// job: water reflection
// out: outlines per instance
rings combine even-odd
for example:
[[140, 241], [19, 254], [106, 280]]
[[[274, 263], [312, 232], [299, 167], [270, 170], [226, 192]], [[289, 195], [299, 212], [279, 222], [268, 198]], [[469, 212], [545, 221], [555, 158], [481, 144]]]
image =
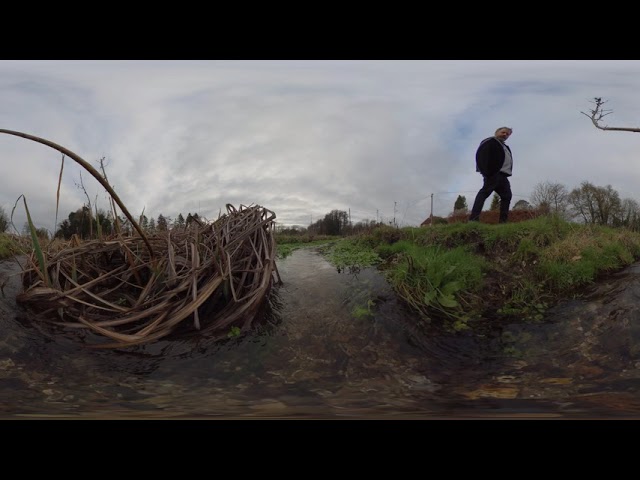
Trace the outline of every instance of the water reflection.
[[[355, 272], [339, 272], [314, 250], [302, 249], [277, 264], [284, 284], [275, 288], [262, 320], [252, 333], [222, 341], [186, 335], [124, 350], [97, 350], [87, 348], [82, 338], [31, 323], [14, 301], [20, 282], [9, 282], [0, 303], [0, 327], [4, 333], [0, 341], [0, 416], [4, 418], [29, 417], [146, 418], [208, 418], [265, 417], [288, 418], [404, 418], [553, 417], [634, 416], [640, 411], [639, 302], [638, 268], [634, 267], [600, 284], [587, 299], [569, 301], [555, 308], [544, 323], [497, 325], [479, 335], [430, 332], [417, 328], [415, 316], [399, 303], [383, 277], [372, 268]], [[10, 264], [2, 263], [5, 274], [14, 271]]]

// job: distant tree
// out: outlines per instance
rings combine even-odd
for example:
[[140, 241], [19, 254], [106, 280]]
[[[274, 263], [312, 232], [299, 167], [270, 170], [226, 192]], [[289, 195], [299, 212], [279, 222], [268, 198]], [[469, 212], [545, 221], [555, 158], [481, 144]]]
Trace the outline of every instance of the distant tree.
[[160, 214], [157, 219], [156, 226], [157, 231], [158, 231], [162, 232], [167, 231], [168, 227], [167, 219], [161, 214]]
[[341, 235], [345, 233], [349, 224], [348, 214], [346, 211], [332, 210], [330, 213], [326, 214], [324, 218], [313, 223], [309, 226], [308, 231], [311, 233], [321, 235]]
[[180, 212], [174, 223], [174, 227], [176, 227], [183, 228], [185, 225], [185, 220], [182, 214]]
[[69, 239], [75, 234], [84, 239], [93, 238], [97, 235], [99, 223], [100, 227], [100, 231], [104, 234], [110, 233], [112, 228], [112, 222], [110, 216], [102, 210], [98, 210], [95, 216], [91, 214], [88, 206], [84, 205], [83, 207], [74, 212], [70, 212], [67, 219], [58, 224], [58, 229], [54, 235], [57, 238], [62, 238]]
[[148, 230], [149, 222], [149, 220], [147, 216], [143, 214], [140, 216], [139, 223], [140, 227], [144, 230]]
[[306, 228], [298, 225], [290, 225], [292, 226], [282, 225], [279, 224], [275, 226], [275, 230], [278, 234], [287, 235], [300, 235], [306, 233]]
[[380, 223], [375, 220], [369, 219], [365, 219], [361, 221], [360, 221], [353, 225], [353, 233], [357, 233], [358, 232], [371, 230], [373, 228], [380, 225]]
[[454, 205], [454, 213], [461, 212], [466, 212], [468, 209], [466, 198], [465, 196], [458, 195]]
[[0, 205], [0, 233], [6, 232], [9, 226], [9, 219], [4, 209]]
[[131, 235], [133, 231], [133, 227], [129, 219], [124, 216], [119, 216], [120, 231], [123, 236]]
[[[42, 227], [41, 228], [37, 228], [35, 229], [36, 235], [39, 239], [44, 240], [48, 240], [49, 238], [49, 232], [46, 228]], [[23, 223], [23, 227], [21, 233], [24, 236], [30, 237], [31, 236], [31, 232], [30, 227], [28, 221]]]
[[609, 184], [605, 187], [598, 187], [587, 181], [583, 181], [580, 187], [572, 190], [568, 197], [568, 201], [571, 206], [574, 217], [581, 217], [586, 224], [613, 225], [616, 218], [620, 218], [622, 209], [622, 203], [617, 192]]
[[[638, 210], [638, 203], [630, 199], [626, 199], [620, 202], [618, 214], [613, 214], [612, 224], [615, 226], [620, 225], [636, 230], [640, 229], [640, 213]], [[600, 97], [595, 97], [592, 103], [596, 106], [588, 112], [580, 112], [590, 119], [595, 127], [601, 130], [608, 131], [617, 131], [640, 132], [640, 128], [634, 127], [610, 127], [602, 124], [602, 119], [613, 112], [613, 110], [605, 110], [603, 105], [607, 102]], [[587, 211], [587, 216], [581, 209], [585, 206], [579, 202], [580, 195], [577, 195], [572, 198], [580, 204], [580, 214], [586, 222], [592, 212]], [[600, 222], [604, 218], [601, 215]]]
[[185, 220], [185, 225], [188, 226], [194, 222], [199, 223], [201, 223], [201, 219], [197, 213], [192, 214], [189, 212]]
[[155, 232], [156, 228], [156, 223], [154, 218], [152, 218], [149, 220], [148, 231], [151, 232]]
[[325, 215], [324, 220], [325, 234], [330, 235], [341, 235], [345, 227], [349, 224], [348, 215], [346, 211], [332, 210], [331, 212]]
[[567, 212], [569, 206], [568, 199], [569, 192], [563, 184], [545, 181], [535, 185], [530, 199], [534, 208], [548, 208], [551, 213], [557, 214], [564, 218], [568, 219], [570, 216]]
[[636, 231], [640, 228], [640, 204], [635, 200], [627, 198], [622, 200], [619, 215], [614, 220], [613, 226], [618, 227], [626, 227]]
[[513, 210], [528, 210], [532, 208], [532, 207], [527, 200], [522, 199], [518, 201], [517, 201], [513, 207]]
[[74, 212], [69, 213], [68, 217], [73, 233], [78, 234], [81, 238], [85, 238], [89, 235], [90, 231], [90, 225], [91, 213], [90, 208], [85, 205], [83, 207]]
[[39, 239], [48, 240], [49, 238], [49, 232], [46, 228], [42, 227], [43, 228], [37, 228], [36, 231], [36, 235]]
[[[100, 231], [103, 235], [111, 233], [112, 228], [112, 223], [110, 214], [101, 209], [98, 209], [94, 219], [94, 223], [100, 225]], [[97, 228], [93, 231], [98, 232]]]
[[92, 219], [93, 212], [91, 200], [85, 187], [82, 177], [82, 170], [80, 173], [80, 184], [76, 183], [76, 187], [82, 190], [87, 198], [86, 210], [83, 206], [84, 211], [83, 214], [88, 216], [87, 227], [88, 225], [89, 230], [87, 234], [82, 237], [93, 238], [93, 229], [94, 223]]
[[497, 193], [494, 193], [491, 204], [490, 209], [491, 211], [498, 210], [500, 207], [500, 198]]

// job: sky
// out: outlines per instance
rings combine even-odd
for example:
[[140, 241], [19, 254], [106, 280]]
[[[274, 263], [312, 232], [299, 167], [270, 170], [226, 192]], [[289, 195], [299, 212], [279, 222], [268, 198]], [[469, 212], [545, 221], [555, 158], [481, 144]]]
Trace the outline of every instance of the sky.
[[[535, 186], [543, 182], [561, 183], [571, 190], [586, 180], [597, 186], [611, 185], [620, 195], [640, 202], [640, 134], [598, 130], [583, 113], [594, 107], [593, 97], [603, 97], [610, 112], [603, 123], [613, 127], [640, 127], [640, 60], [229, 60], [0, 60], [0, 128], [42, 137], [73, 152], [97, 169], [102, 158], [110, 184], [133, 216], [177, 218], [178, 214], [198, 213], [211, 221], [226, 213], [226, 206], [259, 205], [275, 213], [277, 225], [306, 227], [335, 209], [349, 213], [352, 222], [375, 220], [402, 226], [417, 226], [431, 215], [448, 216], [460, 194], [470, 208], [483, 179], [475, 170], [475, 152], [479, 143], [503, 125], [514, 129], [507, 143], [513, 151], [512, 206], [519, 200], [530, 200]], [[30, 140], [2, 133], [0, 137], [0, 205], [20, 231], [26, 219], [23, 196], [36, 227], [50, 229], [90, 200], [100, 209], [109, 210], [108, 193], [89, 172], [68, 157], [64, 160], [59, 208], [56, 218], [56, 194], [62, 159], [61, 152]]]

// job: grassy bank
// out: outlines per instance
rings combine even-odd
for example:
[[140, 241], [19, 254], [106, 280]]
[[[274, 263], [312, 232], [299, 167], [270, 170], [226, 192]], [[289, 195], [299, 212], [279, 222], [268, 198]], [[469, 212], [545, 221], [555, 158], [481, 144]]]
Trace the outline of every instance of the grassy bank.
[[527, 221], [495, 225], [480, 223], [459, 223], [416, 228], [379, 227], [365, 234], [342, 239], [330, 245], [324, 252], [339, 270], [353, 264], [358, 267], [377, 265], [398, 294], [423, 322], [439, 324], [451, 329], [459, 330], [503, 320], [535, 322], [541, 320], [546, 310], [562, 299], [579, 295], [587, 285], [640, 259], [640, 234], [623, 229], [569, 223], [554, 217], [541, 217]]
[[[560, 300], [580, 295], [589, 284], [640, 259], [640, 233], [600, 226], [575, 224], [547, 216], [525, 221], [494, 225], [474, 222], [445, 224], [416, 228], [397, 228], [381, 226], [355, 236], [347, 237], [299, 235], [276, 236], [278, 258], [284, 258], [297, 248], [312, 246], [318, 247], [339, 271], [376, 265], [406, 305], [414, 312], [421, 323], [441, 325], [449, 329], [460, 330], [502, 321], [536, 322], [542, 319], [546, 310]], [[8, 258], [20, 251], [16, 236], [0, 233], [0, 259]]]
[[14, 236], [4, 233], [0, 233], [0, 260], [6, 259], [18, 253], [19, 249], [19, 245], [16, 241]]
[[306, 234], [302, 235], [288, 235], [276, 234], [275, 238], [277, 246], [277, 252], [278, 258], [284, 259], [295, 250], [299, 248], [317, 246], [321, 246], [334, 243], [342, 238], [342, 237], [325, 235], [310, 235]]

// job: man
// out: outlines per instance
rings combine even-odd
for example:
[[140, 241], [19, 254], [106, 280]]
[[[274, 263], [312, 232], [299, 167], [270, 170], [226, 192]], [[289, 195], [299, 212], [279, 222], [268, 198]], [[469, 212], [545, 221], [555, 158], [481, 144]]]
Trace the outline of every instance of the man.
[[484, 139], [480, 144], [476, 152], [476, 171], [481, 173], [483, 177], [483, 186], [477, 193], [470, 216], [468, 221], [478, 221], [486, 199], [495, 191], [500, 198], [500, 210], [499, 223], [507, 223], [510, 202], [512, 198], [510, 183], [508, 177], [512, 175], [513, 158], [510, 148], [505, 142], [512, 133], [512, 129], [508, 127], [500, 127], [495, 132], [494, 136]]

